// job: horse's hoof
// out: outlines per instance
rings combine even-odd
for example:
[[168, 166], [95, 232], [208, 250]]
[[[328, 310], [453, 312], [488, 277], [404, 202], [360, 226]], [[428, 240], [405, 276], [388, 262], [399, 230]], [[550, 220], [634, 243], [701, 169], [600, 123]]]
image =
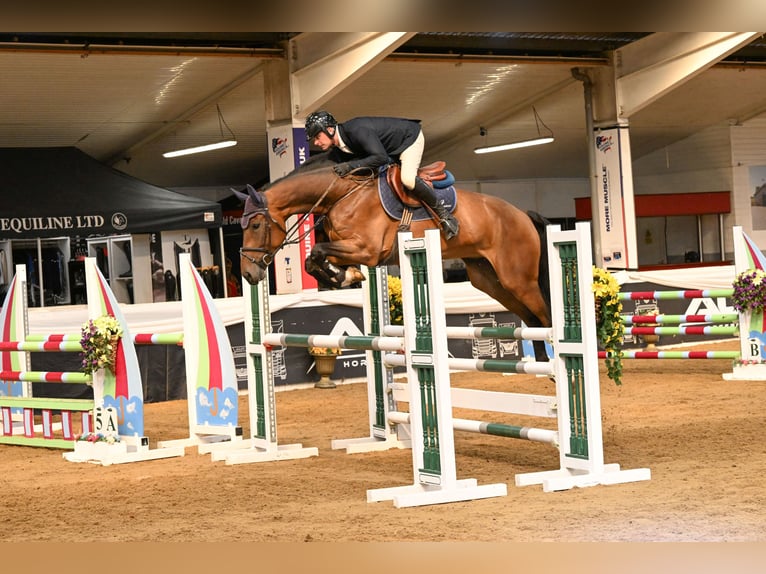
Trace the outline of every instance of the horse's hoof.
[[358, 268], [351, 267], [346, 269], [344, 278], [340, 286], [343, 287], [348, 287], [360, 283], [365, 280], [364, 276]]

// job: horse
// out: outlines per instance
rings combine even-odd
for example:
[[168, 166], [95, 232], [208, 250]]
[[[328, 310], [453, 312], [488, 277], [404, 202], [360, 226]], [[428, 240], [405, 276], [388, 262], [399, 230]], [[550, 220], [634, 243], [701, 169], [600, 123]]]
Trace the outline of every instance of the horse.
[[[298, 237], [297, 226], [286, 228], [289, 216], [314, 214], [317, 224], [317, 242], [305, 262], [305, 269], [322, 283], [335, 287], [351, 285], [365, 279], [357, 267], [396, 264], [398, 256], [397, 235], [401, 223], [388, 215], [381, 204], [377, 190], [377, 173], [364, 168], [342, 177], [335, 175], [330, 160], [313, 158], [302, 166], [258, 190], [247, 184], [247, 193], [233, 190], [245, 204], [242, 217], [243, 239], [240, 250], [242, 275], [251, 285], [263, 280], [276, 253], [286, 244], [302, 242], [304, 236]], [[471, 284], [497, 301], [531, 327], [547, 327], [551, 325], [545, 232], [546, 219], [534, 212], [525, 212], [499, 198], [456, 188], [455, 217], [460, 221], [460, 230], [457, 236], [447, 241], [442, 234], [441, 246], [444, 258], [462, 259]], [[411, 221], [409, 227], [414, 237], [422, 237], [425, 229], [437, 227], [436, 220]], [[537, 341], [534, 345], [536, 361], [548, 361], [544, 343]], [[319, 241], [322, 230], [326, 240]]]

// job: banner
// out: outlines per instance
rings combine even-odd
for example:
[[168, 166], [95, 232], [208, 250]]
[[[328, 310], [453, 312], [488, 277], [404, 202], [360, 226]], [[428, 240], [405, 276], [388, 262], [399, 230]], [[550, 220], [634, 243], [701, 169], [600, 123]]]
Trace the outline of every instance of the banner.
[[596, 130], [594, 137], [596, 152], [596, 170], [598, 185], [598, 213], [593, 216], [594, 225], [598, 225], [600, 236], [600, 253], [594, 254], [594, 264], [602, 268], [625, 269], [636, 269], [638, 265], [631, 159], [628, 127], [615, 127]]
[[[276, 255], [273, 263], [275, 272], [275, 286], [277, 294], [295, 293], [308, 289], [317, 289], [317, 280], [305, 272], [303, 263], [314, 245], [314, 235], [312, 229], [314, 218], [311, 214], [296, 232], [300, 236], [306, 233], [305, 239], [298, 244], [285, 245]], [[296, 128], [289, 123], [268, 128], [269, 150], [269, 166], [271, 181], [278, 179], [304, 163], [309, 155], [309, 147], [305, 137], [305, 131], [302, 127]], [[300, 216], [291, 216], [286, 223], [288, 230], [298, 223]]]

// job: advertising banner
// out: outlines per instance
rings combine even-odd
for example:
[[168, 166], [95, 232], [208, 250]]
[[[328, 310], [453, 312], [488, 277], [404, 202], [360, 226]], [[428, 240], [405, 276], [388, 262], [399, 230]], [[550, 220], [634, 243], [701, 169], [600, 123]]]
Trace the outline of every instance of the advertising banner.
[[601, 252], [594, 254], [594, 263], [599, 267], [613, 269], [636, 269], [638, 264], [637, 257], [636, 232], [629, 134], [627, 126], [596, 130], [594, 137], [596, 152], [596, 170], [598, 185], [598, 213], [594, 215], [594, 224], [599, 226]]
[[[286, 245], [277, 253], [274, 260], [276, 294], [296, 293], [308, 289], [317, 289], [317, 280], [305, 272], [303, 262], [314, 246], [313, 219], [313, 215], [307, 218], [296, 232], [299, 237], [306, 235], [301, 243]], [[304, 128], [294, 128], [291, 123], [270, 127], [268, 131], [269, 145], [269, 165], [271, 181], [284, 176], [306, 161], [309, 155], [309, 150]], [[287, 229], [291, 229], [300, 220], [300, 216], [292, 216], [286, 221]]]

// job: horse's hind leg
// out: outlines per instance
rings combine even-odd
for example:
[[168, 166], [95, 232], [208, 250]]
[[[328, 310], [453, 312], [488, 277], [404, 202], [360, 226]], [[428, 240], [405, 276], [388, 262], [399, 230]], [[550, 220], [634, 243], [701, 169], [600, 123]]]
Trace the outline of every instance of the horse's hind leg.
[[[464, 259], [468, 276], [473, 286], [489, 295], [500, 303], [510, 311], [518, 315], [525, 324], [530, 327], [547, 327], [551, 326], [550, 311], [536, 282], [530, 281], [525, 285], [521, 285], [512, 292], [506, 289], [503, 285], [495, 270], [487, 259], [479, 258]], [[533, 341], [536, 361], [548, 361], [547, 352], [543, 341]]]

